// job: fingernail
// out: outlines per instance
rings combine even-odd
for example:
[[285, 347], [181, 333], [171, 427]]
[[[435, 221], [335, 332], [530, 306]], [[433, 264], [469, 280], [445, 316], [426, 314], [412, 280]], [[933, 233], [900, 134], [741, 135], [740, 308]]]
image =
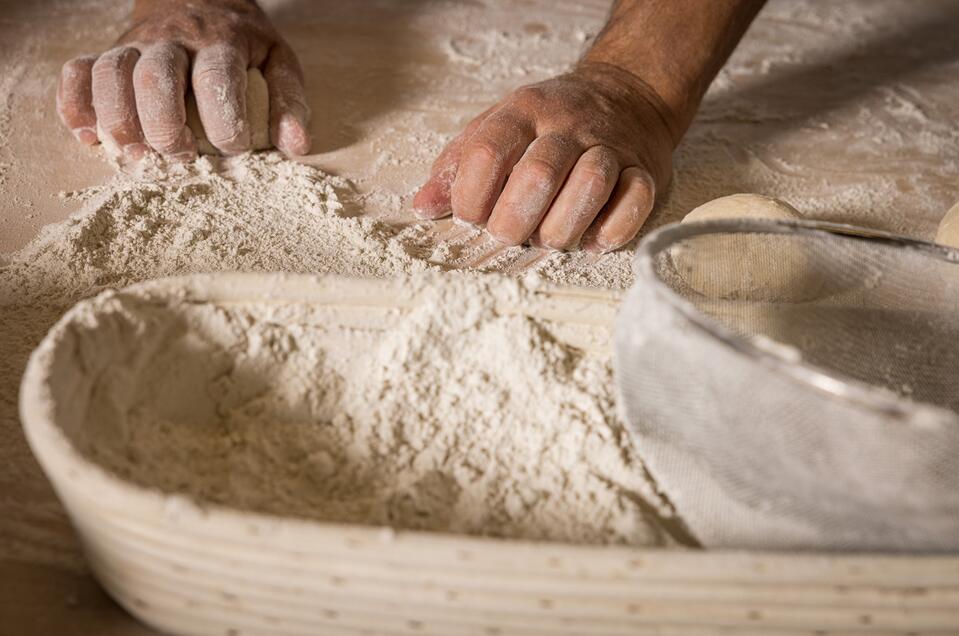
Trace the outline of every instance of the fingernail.
[[286, 113], [280, 117], [277, 130], [278, 145], [281, 151], [290, 156], [303, 156], [309, 153], [311, 146], [311, 140], [307, 124], [305, 120], [290, 113]]
[[182, 163], [189, 163], [197, 159], [198, 155], [197, 151], [186, 151], [184, 152], [168, 155], [165, 158], [172, 161]]
[[494, 231], [487, 227], [487, 233], [497, 242], [503, 245], [509, 246], [513, 246], [518, 244], [510, 238], [504, 235]]
[[435, 220], [443, 218], [450, 215], [452, 211], [449, 206], [445, 206], [441, 205], [429, 205], [413, 206], [413, 212], [416, 217], [423, 220]]
[[124, 146], [123, 151], [124, 155], [133, 160], [139, 160], [144, 157], [149, 150], [148, 146], [142, 143], [134, 143]]
[[602, 255], [615, 250], [618, 247], [609, 245], [596, 239], [595, 239], [583, 244], [583, 249], [593, 254]]
[[97, 134], [93, 128], [85, 127], [83, 128], [72, 129], [74, 136], [82, 143], [88, 145], [95, 145], [98, 141]]

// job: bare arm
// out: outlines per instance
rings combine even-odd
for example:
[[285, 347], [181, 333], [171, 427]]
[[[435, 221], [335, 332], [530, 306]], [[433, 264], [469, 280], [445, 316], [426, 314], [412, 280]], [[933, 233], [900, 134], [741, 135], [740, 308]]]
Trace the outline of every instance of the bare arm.
[[650, 214], [657, 194], [670, 182], [672, 152], [687, 129], [709, 85], [761, 7], [764, 0], [620, 0], [614, 5], [609, 22], [580, 63], [564, 75], [516, 90], [470, 123], [462, 134], [451, 142], [435, 162], [429, 179], [414, 198], [414, 209], [421, 218], [440, 218], [451, 213], [462, 222], [485, 226], [490, 234], [506, 244], [532, 243], [555, 249], [571, 249], [581, 245], [595, 251], [609, 251], [630, 242]]
[[617, 0], [605, 27], [580, 64], [608, 64], [629, 72], [646, 83], [662, 100], [679, 138], [688, 127], [708, 87], [739, 42], [766, 0]]
[[269, 86], [271, 142], [290, 156], [308, 153], [310, 142], [307, 126], [309, 114], [303, 92], [303, 75], [295, 55], [253, 0], [136, 0], [133, 12], [133, 26], [119, 39], [115, 47], [101, 55], [76, 58], [63, 65], [56, 102], [62, 120], [83, 144], [111, 141], [130, 158], [137, 159], [150, 147], [167, 156], [188, 159], [196, 156], [196, 142], [186, 123], [185, 95], [189, 89], [195, 93], [200, 118], [212, 144], [225, 154], [235, 154], [250, 149], [250, 134], [245, 115], [246, 69], [260, 67]]

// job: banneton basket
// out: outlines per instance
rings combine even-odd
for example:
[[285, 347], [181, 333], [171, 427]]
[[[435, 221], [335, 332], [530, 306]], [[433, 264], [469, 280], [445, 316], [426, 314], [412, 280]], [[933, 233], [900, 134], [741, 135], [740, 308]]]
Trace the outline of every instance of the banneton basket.
[[[955, 633], [959, 622], [959, 556], [799, 555], [587, 546], [494, 539], [296, 520], [204, 505], [125, 482], [82, 457], [63, 431], [77, 415], [57, 406], [72, 404], [92, 385], [74, 348], [77, 330], [105, 328], [81, 323], [73, 310], [56, 325], [32, 357], [21, 390], [21, 416], [31, 446], [72, 518], [94, 573], [113, 597], [139, 619], [169, 634], [724, 634], [742, 631], [758, 634], [909, 633]], [[126, 292], [147, 295], [155, 302], [175, 299], [223, 304], [306, 303], [340, 307], [355, 316], [397, 309], [389, 303], [398, 295], [390, 282], [280, 275], [231, 274], [170, 279], [134, 286]], [[586, 326], [609, 335], [618, 297], [601, 291], [545, 290], [529, 306], [515, 309], [561, 324]]]

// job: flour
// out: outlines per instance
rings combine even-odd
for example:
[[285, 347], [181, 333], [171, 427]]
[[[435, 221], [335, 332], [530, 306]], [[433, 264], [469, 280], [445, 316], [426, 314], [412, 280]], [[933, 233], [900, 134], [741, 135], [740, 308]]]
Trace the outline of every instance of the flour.
[[[368, 310], [362, 327], [326, 306], [277, 303], [221, 306], [198, 302], [148, 303], [137, 297], [107, 292], [74, 316], [85, 326], [99, 325], [95, 334], [79, 328], [78, 350], [99, 349], [96, 360], [110, 360], [94, 387], [86, 421], [69, 433], [80, 450], [107, 468], [145, 486], [247, 510], [314, 519], [518, 538], [657, 546], [668, 540], [650, 510], [664, 511], [615, 408], [608, 328], [595, 328], [597, 348], [582, 349], [566, 342], [543, 320], [497, 308], [522, 307], [531, 293], [526, 285], [503, 277], [433, 276], [414, 278], [398, 285], [404, 303], [415, 297], [417, 307], [399, 316], [396, 310]], [[128, 352], [120, 334], [138, 333], [136, 352]]]
[[[22, 250], [0, 259], [0, 428], [0, 489], [7, 493], [0, 521], [5, 557], [74, 566], [82, 562], [68, 520], [27, 449], [16, 413], [17, 389], [27, 356], [54, 321], [75, 302], [102, 289], [160, 275], [222, 269], [392, 273], [475, 265], [516, 274], [529, 265], [545, 278], [565, 283], [624, 288], [632, 281], [629, 250], [597, 258], [587, 254], [547, 255], [531, 250], [503, 249], [479, 233], [410, 223], [409, 202], [436, 154], [473, 117], [514, 88], [567, 69], [608, 14], [609, 1], [442, 3], [328, 3], [324, 11], [272, 0], [262, 2], [305, 65], [316, 155], [309, 160], [347, 178], [357, 187], [296, 166], [271, 165], [265, 157], [197, 165], [152, 183], [148, 175], [122, 175], [108, 183], [110, 169], [63, 131], [52, 107], [60, 64], [71, 56], [107, 50], [127, 27], [128, 3], [114, 0], [58, 1], [20, 4], [0, 26], [5, 47], [0, 66], [0, 185], [5, 211], [0, 217], [0, 251]], [[734, 192], [757, 192], [793, 202], [806, 218], [850, 223], [931, 239], [944, 211], [955, 202], [959, 144], [959, 94], [950, 62], [956, 7], [947, 3], [770, 1], [712, 87], [693, 126], [676, 153], [674, 181], [644, 232], [679, 218], [703, 202]], [[74, 218], [47, 229], [39, 241], [21, 250], [40, 226], [72, 214]], [[104, 183], [57, 201], [52, 192]]]
[[[119, 435], [105, 435], [93, 449], [112, 468], [145, 485], [189, 492], [201, 499], [267, 512], [323, 519], [529, 538], [638, 544], [662, 543], [662, 535], [640, 509], [657, 500], [615, 414], [608, 354], [589, 356], [556, 342], [542, 326], [525, 318], [496, 315], [490, 302], [499, 294], [523, 295], [526, 289], [513, 281], [483, 282], [466, 273], [445, 284], [434, 278], [422, 306], [387, 334], [340, 328], [302, 330], [303, 315], [264, 314], [262, 309], [224, 311], [210, 306], [187, 311], [214, 343], [229, 335], [237, 340], [223, 346], [235, 360], [216, 383], [198, 382], [190, 365], [223, 363], [225, 352], [171, 358], [184, 352], [168, 343], [149, 345], [150, 330], [144, 330], [144, 348], [155, 347], [154, 373]], [[205, 157], [190, 165], [166, 165], [156, 158], [98, 188], [62, 195], [81, 207], [67, 222], [51, 226], [0, 269], [0, 296], [12, 302], [3, 306], [3, 318], [32, 324], [16, 345], [27, 351], [48, 323], [73, 303], [96, 292], [162, 276], [209, 271], [280, 271], [385, 277], [441, 270], [424, 240], [423, 225], [397, 230], [381, 222], [347, 216], [340, 198], [350, 196], [350, 183], [272, 154], [249, 154], [229, 159]], [[202, 396], [162, 388], [178, 378], [222, 393], [215, 405], [201, 406]], [[199, 423], [188, 419], [193, 410], [211, 416]], [[332, 343], [350, 343], [337, 359]], [[125, 442], [110, 455], [107, 439]]]
[[144, 279], [180, 273], [219, 271], [280, 271], [318, 273], [333, 272], [359, 276], [383, 276], [429, 269], [431, 265], [408, 254], [404, 242], [415, 243], [416, 229], [400, 232], [371, 219], [343, 217], [337, 190], [349, 188], [347, 182], [326, 175], [314, 169], [281, 159], [277, 154], [247, 155], [232, 159], [201, 158], [193, 164], [166, 165], [156, 158], [139, 166], [136, 174], [120, 174], [108, 185], [62, 196], [82, 203], [80, 210], [65, 222], [47, 227], [36, 241], [11, 257], [11, 263], [0, 277], [0, 293], [33, 299], [52, 290], [76, 298], [106, 286], [121, 286]]

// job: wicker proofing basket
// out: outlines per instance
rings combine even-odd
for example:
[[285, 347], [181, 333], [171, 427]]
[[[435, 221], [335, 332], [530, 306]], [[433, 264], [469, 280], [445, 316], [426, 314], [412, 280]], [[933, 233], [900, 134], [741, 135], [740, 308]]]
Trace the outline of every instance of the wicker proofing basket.
[[[56, 406], [70, 391], [83, 391], [82, 371], [74, 365], [57, 374], [44, 373], [50, 356], [72, 356], [76, 315], [71, 311], [53, 329], [32, 357], [21, 389], [22, 418], [30, 444], [70, 514], [84, 544], [91, 567], [106, 589], [135, 616], [165, 632], [191, 634], [713, 634], [746, 631], [765, 634], [902, 633], [959, 633], [959, 557], [841, 556], [651, 550], [525, 542], [300, 521], [203, 506], [124, 482], [84, 459], [68, 441]], [[295, 276], [222, 275], [189, 277], [140, 285], [127, 291], [218, 303], [289, 302], [383, 307], [390, 283]], [[541, 304], [528, 311], [558, 321], [585, 321], [609, 330], [616, 299], [594, 292], [543, 293]]]

